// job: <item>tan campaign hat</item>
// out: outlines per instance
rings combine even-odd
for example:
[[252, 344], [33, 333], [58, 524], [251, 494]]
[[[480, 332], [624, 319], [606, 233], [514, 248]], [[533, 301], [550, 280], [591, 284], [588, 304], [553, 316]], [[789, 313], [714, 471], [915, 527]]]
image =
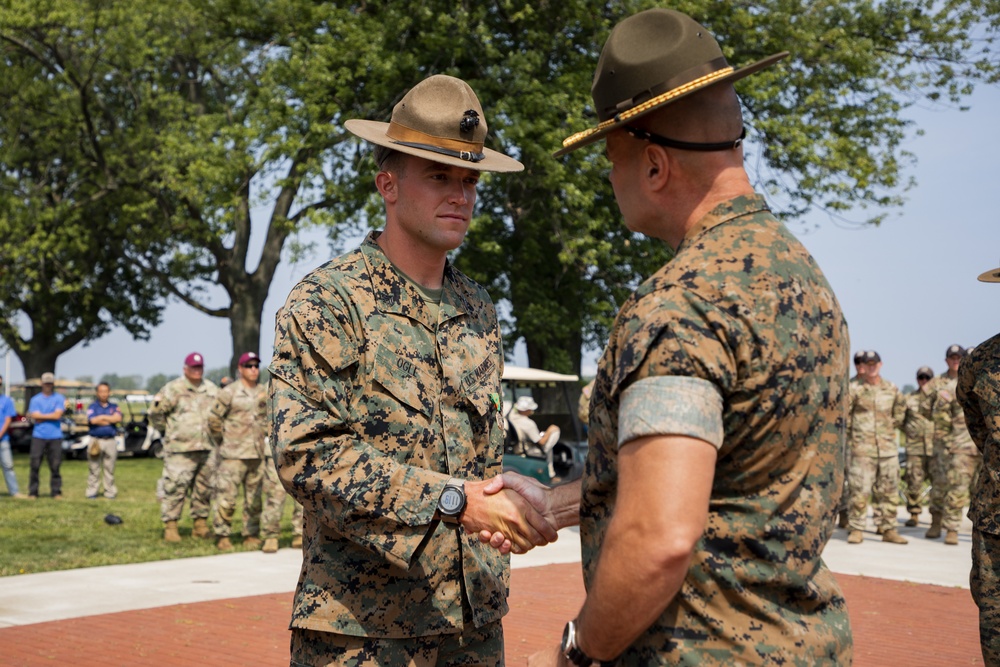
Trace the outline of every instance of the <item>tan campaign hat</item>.
[[369, 142], [440, 163], [481, 171], [502, 172], [520, 172], [525, 168], [519, 161], [484, 146], [488, 131], [485, 115], [476, 95], [469, 85], [460, 79], [445, 75], [432, 75], [412, 88], [393, 109], [389, 123], [356, 119], [346, 121], [345, 126], [350, 132]]
[[[736, 70], [728, 64], [716, 40], [705, 28], [688, 16], [675, 10], [658, 8], [643, 11], [620, 22], [612, 31], [600, 56], [591, 91], [599, 123], [597, 127], [576, 133], [563, 141], [563, 147], [553, 155], [559, 156], [597, 141], [610, 132], [665, 105], [712, 85], [738, 80], [773, 64], [789, 55], [787, 51], [778, 53]], [[713, 145], [688, 144], [680, 147], [696, 150], [718, 150], [737, 146], [742, 137], [717, 148], [705, 148]]]
[[978, 276], [978, 280], [982, 282], [987, 282], [1000, 283], [1000, 266], [998, 268], [985, 272]]

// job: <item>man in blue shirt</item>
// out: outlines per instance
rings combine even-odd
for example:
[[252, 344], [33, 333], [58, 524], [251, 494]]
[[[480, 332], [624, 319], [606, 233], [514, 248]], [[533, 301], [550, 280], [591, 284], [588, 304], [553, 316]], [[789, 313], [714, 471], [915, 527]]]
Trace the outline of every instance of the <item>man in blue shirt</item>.
[[[12, 400], [7, 396], [0, 393], [0, 464], [7, 487], [11, 497], [20, 499], [26, 497], [19, 492], [19, 487], [13, 467], [13, 460], [9, 435], [9, 428], [16, 413]], [[3, 379], [0, 375], [0, 389], [2, 389]]]
[[91, 441], [88, 448], [88, 458], [89, 472], [86, 493], [87, 499], [96, 499], [100, 484], [100, 474], [103, 469], [104, 497], [113, 500], [117, 494], [114, 472], [117, 455], [117, 424], [122, 421], [121, 411], [116, 404], [109, 401], [110, 389], [109, 383], [101, 382], [96, 389], [96, 400], [89, 407], [87, 413]]
[[66, 400], [64, 396], [54, 391], [54, 373], [48, 372], [41, 375], [42, 392], [31, 398], [28, 408], [28, 417], [34, 422], [30, 451], [29, 499], [38, 499], [39, 471], [43, 454], [47, 459], [51, 475], [50, 482], [51, 495], [55, 499], [62, 499], [60, 466], [62, 458], [62, 438], [61, 419], [65, 411]]

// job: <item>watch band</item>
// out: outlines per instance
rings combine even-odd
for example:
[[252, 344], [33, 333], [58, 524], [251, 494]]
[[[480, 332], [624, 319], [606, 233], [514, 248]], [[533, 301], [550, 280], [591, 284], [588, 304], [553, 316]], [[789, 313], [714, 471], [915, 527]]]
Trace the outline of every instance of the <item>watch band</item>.
[[585, 653], [579, 647], [577, 640], [578, 635], [575, 620], [570, 620], [565, 626], [563, 635], [562, 648], [563, 654], [570, 663], [579, 667], [590, 667], [594, 665], [601, 667], [610, 667], [616, 664], [616, 660], [604, 661], [600, 661], [592, 658]]

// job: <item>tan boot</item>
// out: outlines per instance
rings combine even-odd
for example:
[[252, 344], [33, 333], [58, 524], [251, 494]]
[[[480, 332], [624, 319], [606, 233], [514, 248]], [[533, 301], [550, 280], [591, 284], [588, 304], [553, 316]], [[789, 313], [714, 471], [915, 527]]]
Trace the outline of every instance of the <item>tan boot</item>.
[[930, 527], [925, 534], [925, 538], [930, 539], [938, 539], [941, 535], [941, 522], [942, 518], [940, 514], [932, 514], [932, 522]]
[[243, 548], [248, 549], [253, 549], [255, 550], [260, 548], [262, 542], [257, 536], [251, 536], [244, 539], [242, 544]]
[[275, 553], [278, 551], [279, 545], [277, 538], [267, 538], [264, 542], [262, 550], [265, 553]]
[[181, 538], [178, 531], [177, 522], [172, 520], [165, 523], [164, 534], [164, 540], [167, 542], [180, 542]]
[[862, 531], [856, 530], [851, 530], [847, 540], [848, 544], [858, 544], [863, 542], [863, 535]]
[[233, 546], [229, 538], [230, 537], [222, 537], [218, 539], [216, 544], [218, 551], [233, 551]]
[[302, 546], [303, 540], [301, 535], [297, 535], [293, 537], [291, 544], [292, 548], [301, 548]]
[[919, 522], [920, 512], [911, 512], [910, 519], [906, 520], [905, 526], [910, 527], [916, 527]]
[[944, 542], [947, 545], [959, 545], [958, 535], [957, 531], [949, 530], [948, 529]]
[[888, 529], [883, 532], [881, 541], [896, 544], [908, 544], [908, 540], [899, 535], [896, 529]]
[[194, 521], [194, 526], [192, 532], [192, 537], [205, 538], [210, 538], [211, 532], [205, 518], [196, 518]]

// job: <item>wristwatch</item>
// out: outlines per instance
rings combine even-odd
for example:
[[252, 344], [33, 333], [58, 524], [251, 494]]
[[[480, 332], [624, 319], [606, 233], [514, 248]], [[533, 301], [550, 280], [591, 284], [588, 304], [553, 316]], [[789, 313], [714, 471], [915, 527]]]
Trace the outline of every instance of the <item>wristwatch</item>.
[[438, 500], [438, 511], [443, 521], [455, 521], [461, 514], [464, 510], [466, 505], [466, 496], [464, 490], [464, 482], [455, 478], [451, 478], [446, 484], [443, 491]]
[[561, 650], [568, 662], [579, 667], [589, 667], [593, 665], [597, 665], [601, 667], [610, 667], [615, 664], [615, 660], [607, 661], [599, 661], [592, 658], [585, 654], [579, 647], [577, 643], [577, 639], [578, 635], [575, 620], [570, 620], [565, 626], [562, 638]]

